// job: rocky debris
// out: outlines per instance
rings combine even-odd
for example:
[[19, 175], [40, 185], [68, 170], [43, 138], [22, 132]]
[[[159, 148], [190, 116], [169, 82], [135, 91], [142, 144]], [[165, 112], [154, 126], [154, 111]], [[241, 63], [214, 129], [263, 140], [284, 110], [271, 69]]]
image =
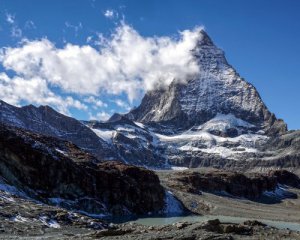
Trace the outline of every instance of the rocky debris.
[[47, 137], [12, 127], [0, 125], [0, 175], [10, 184], [22, 190], [32, 197], [42, 202], [56, 204], [71, 209], [75, 209], [95, 214], [112, 214], [116, 215], [137, 214], [145, 214], [149, 212], [158, 212], [163, 210], [165, 194], [164, 190], [160, 184], [158, 177], [152, 171], [142, 168], [136, 167], [113, 161], [105, 162], [100, 162], [95, 158], [79, 149], [74, 144], [51, 137]]
[[[163, 239], [197, 240], [199, 239], [203, 240], [214, 239], [224, 240], [255, 239], [300, 239], [300, 233], [283, 230], [280, 230], [259, 224], [252, 226], [241, 224], [227, 223], [223, 223], [216, 219], [214, 220], [210, 220], [206, 222], [196, 222], [194, 223], [180, 222], [171, 225], [153, 226], [146, 226], [130, 223], [118, 225], [118, 228], [114, 230], [106, 230], [98, 231], [92, 235], [96, 238], [105, 236], [105, 239], [134, 239], [138, 240]], [[119, 236], [120, 232], [123, 235]]]
[[170, 177], [168, 183], [168, 187], [177, 189], [178, 190], [186, 192], [199, 194], [200, 191], [213, 192], [211, 193], [230, 195], [237, 197], [244, 197], [250, 199], [256, 199], [260, 198], [265, 191], [275, 191], [278, 183], [276, 177], [259, 174], [252, 174], [247, 176], [243, 174], [234, 172], [216, 171], [212, 171], [204, 173], [195, 172], [191, 171], [184, 171]]
[[263, 226], [263, 227], [267, 226], [267, 225], [256, 220], [248, 220], [244, 222], [243, 221], [243, 225], [250, 226]]
[[[247, 225], [239, 224], [228, 224], [224, 223], [222, 225], [218, 218], [213, 220], [209, 220], [203, 224], [202, 228], [206, 230], [223, 234], [233, 233], [243, 235], [251, 235], [252, 233], [252, 228]], [[263, 226], [261, 225], [254, 225], [257, 226]]]
[[0, 239], [19, 239], [26, 238], [31, 239], [33, 238], [68, 239], [77, 235], [84, 235], [92, 231], [97, 231], [110, 228], [109, 224], [101, 220], [92, 218], [81, 214], [65, 210], [61, 208], [43, 204], [32, 199], [21, 197], [11, 193], [0, 190], [0, 208], [1, 206], [0, 220], [1, 224], [0, 229]]

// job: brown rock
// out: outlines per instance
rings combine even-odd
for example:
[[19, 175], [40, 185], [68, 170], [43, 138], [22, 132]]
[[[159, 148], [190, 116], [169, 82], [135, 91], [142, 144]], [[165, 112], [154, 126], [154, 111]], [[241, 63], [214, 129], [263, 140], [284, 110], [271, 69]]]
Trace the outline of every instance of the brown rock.
[[274, 191], [277, 185], [277, 180], [275, 176], [271, 176], [259, 174], [254, 174], [247, 176], [241, 173], [233, 172], [217, 171], [213, 171], [205, 173], [193, 172], [189, 171], [185, 171], [177, 174], [176, 176], [171, 176], [170, 183], [170, 187], [172, 187], [182, 191], [198, 194], [199, 190], [203, 191], [219, 193], [226, 193], [235, 196], [239, 197], [243, 197], [251, 199], [255, 199], [260, 197], [264, 191]]
[[160, 210], [164, 207], [164, 190], [160, 183], [156, 174], [152, 171], [146, 169], [128, 165], [114, 161], [104, 162], [100, 162], [89, 154], [86, 153], [73, 144], [59, 139], [29, 132], [12, 127], [0, 125], [0, 175], [6, 179], [9, 183], [22, 189], [35, 198], [48, 203], [48, 198], [58, 198], [73, 201], [73, 204], [65, 204], [64, 206], [81, 210], [92, 213], [102, 213], [109, 212], [118, 215], [122, 215], [130, 213], [143, 214], [150, 212], [156, 212]]

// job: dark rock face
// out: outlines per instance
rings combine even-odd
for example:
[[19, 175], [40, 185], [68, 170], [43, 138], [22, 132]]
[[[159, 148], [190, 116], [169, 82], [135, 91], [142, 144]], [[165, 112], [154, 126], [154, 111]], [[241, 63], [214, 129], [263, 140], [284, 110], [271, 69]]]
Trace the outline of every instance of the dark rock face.
[[199, 191], [204, 191], [216, 193], [226, 193], [232, 195], [232, 196], [243, 197], [250, 199], [257, 199], [262, 196], [263, 191], [274, 191], [277, 186], [277, 181], [276, 177], [263, 175], [252, 175], [248, 176], [238, 173], [219, 171], [214, 171], [206, 173], [192, 172], [185, 172], [179, 173], [173, 177], [170, 186], [179, 190], [185, 191], [193, 193], [199, 193]]
[[127, 165], [117, 162], [100, 162], [91, 155], [82, 151], [72, 143], [10, 127], [1, 124], [0, 131], [0, 172], [2, 177], [6, 179], [9, 183], [23, 190], [33, 197], [44, 202], [53, 202], [53, 199], [59, 199], [62, 205], [68, 207], [92, 213], [116, 214], [119, 215], [132, 213], [141, 214], [149, 212], [157, 212], [163, 209], [164, 205], [164, 191], [160, 184], [157, 176], [151, 171], [145, 169]]
[[300, 178], [296, 175], [293, 173], [286, 170], [274, 170], [269, 172], [269, 175], [273, 177], [273, 176], [277, 178], [278, 183], [289, 186], [297, 188], [300, 188]]

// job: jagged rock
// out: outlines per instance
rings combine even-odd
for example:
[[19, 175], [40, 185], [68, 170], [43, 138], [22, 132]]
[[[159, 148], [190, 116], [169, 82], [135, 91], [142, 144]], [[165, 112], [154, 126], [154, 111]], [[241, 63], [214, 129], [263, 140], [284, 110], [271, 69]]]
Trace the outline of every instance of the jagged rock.
[[86, 150], [93, 154], [100, 159], [111, 158], [116, 159], [116, 155], [107, 144], [107, 143], [97, 136], [96, 134], [83, 124], [77, 120], [59, 113], [49, 106], [43, 106], [37, 107], [30, 105], [19, 108], [8, 104], [0, 100], [0, 122], [6, 124], [14, 126], [38, 133], [58, 138], [69, 141]]
[[271, 135], [286, 132], [286, 126], [284, 122], [275, 118], [274, 114], [270, 113], [254, 87], [239, 76], [237, 72], [226, 61], [223, 51], [216, 47], [205, 32], [201, 31], [201, 38], [193, 50], [194, 57], [200, 69], [199, 73], [188, 79], [175, 80], [168, 88], [147, 92], [142, 101], [140, 106], [132, 110], [127, 116], [141, 122], [146, 123], [155, 122], [169, 124], [182, 128], [187, 128], [207, 122], [219, 113], [228, 114], [230, 113], [241, 119], [249, 122], [259, 128], [264, 129]]
[[131, 213], [142, 214], [150, 212], [157, 212], [163, 209], [164, 205], [164, 191], [159, 182], [158, 178], [152, 171], [128, 165], [113, 161], [105, 162], [100, 162], [91, 155], [82, 151], [73, 144], [51, 137], [33, 133], [0, 124], [0, 174], [11, 184], [23, 190], [33, 197], [41, 201], [48, 203], [58, 202], [65, 207], [73, 208], [96, 214], [106, 214], [111, 213], [117, 215], [122, 215]]

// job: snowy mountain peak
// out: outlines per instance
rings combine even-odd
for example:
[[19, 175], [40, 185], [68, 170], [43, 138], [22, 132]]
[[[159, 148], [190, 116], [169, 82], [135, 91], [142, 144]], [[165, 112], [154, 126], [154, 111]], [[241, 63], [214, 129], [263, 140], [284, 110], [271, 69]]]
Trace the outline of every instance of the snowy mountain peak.
[[210, 37], [209, 36], [204, 29], [201, 29], [199, 32], [200, 36], [201, 36], [198, 41], [197, 44], [197, 46], [214, 46], [214, 44]]
[[213, 118], [218, 114], [232, 114], [238, 118], [248, 122], [257, 127], [273, 134], [281, 133], [286, 131], [286, 124], [282, 121], [278, 121], [274, 115], [268, 110], [254, 86], [242, 79], [233, 67], [229, 65], [222, 50], [215, 46], [207, 34], [202, 30], [201, 32], [202, 36], [193, 51], [194, 57], [199, 67], [199, 73], [188, 79], [182, 79], [171, 84], [168, 88], [164, 89], [154, 90], [147, 92], [139, 107], [131, 111], [127, 116], [134, 120], [146, 123], [157, 123], [171, 125], [181, 129], [187, 129], [195, 125], [200, 125], [208, 121]]

